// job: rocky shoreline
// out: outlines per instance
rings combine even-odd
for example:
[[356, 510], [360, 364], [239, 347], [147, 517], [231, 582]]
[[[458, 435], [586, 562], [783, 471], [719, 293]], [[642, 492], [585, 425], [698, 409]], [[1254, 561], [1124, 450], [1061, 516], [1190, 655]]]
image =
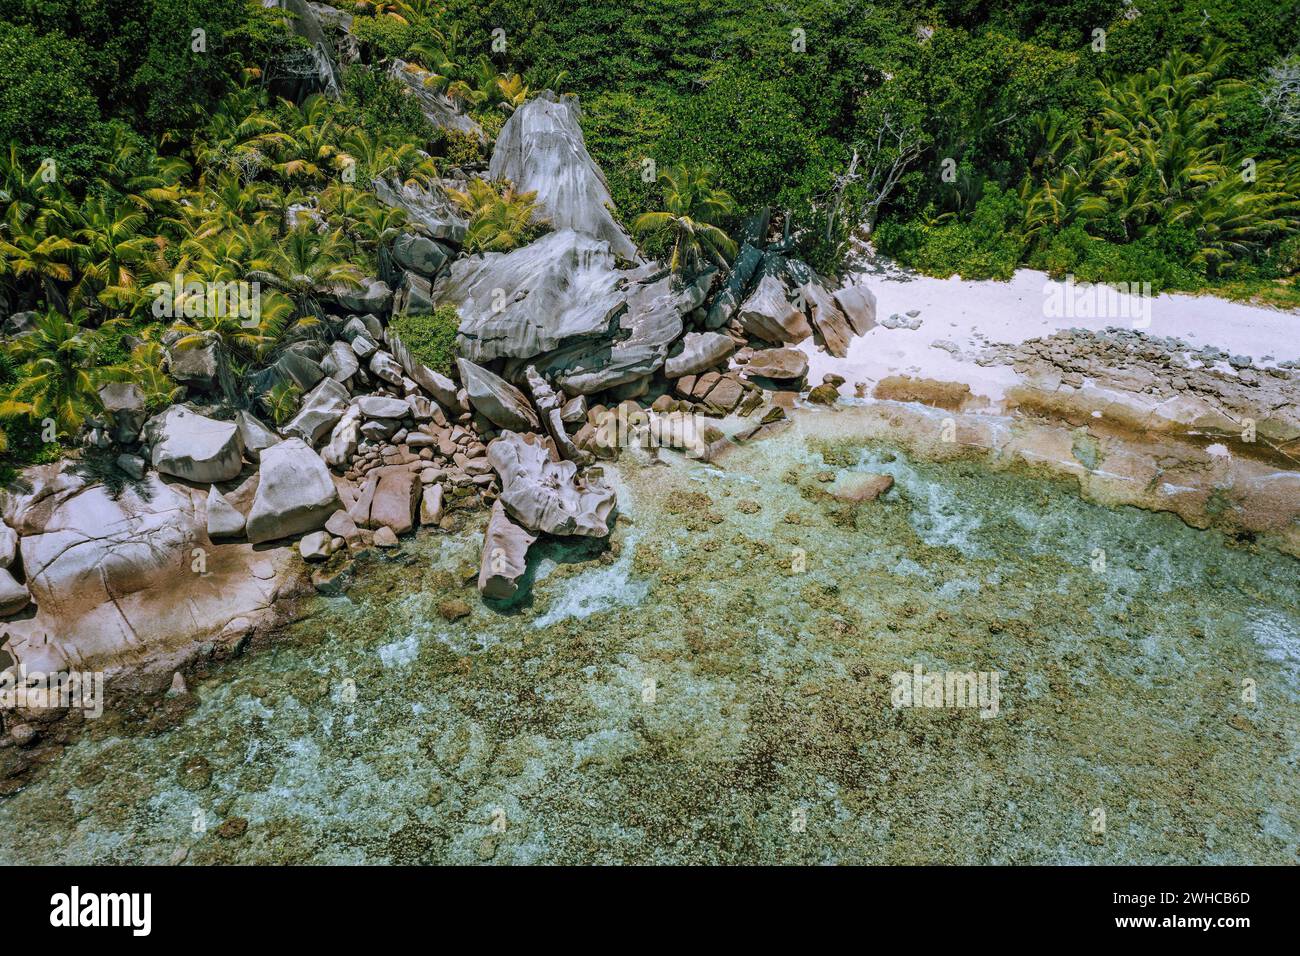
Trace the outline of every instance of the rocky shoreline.
[[[791, 241], [762, 211], [747, 222], [733, 267], [682, 276], [643, 258], [612, 214], [604, 177], [585, 149], [577, 99], [545, 91], [514, 110], [498, 136], [487, 169], [457, 169], [433, 183], [378, 179], [369, 185], [385, 204], [404, 211], [410, 228], [393, 242], [389, 271], [330, 291], [318, 332], [289, 343], [271, 366], [254, 373], [256, 392], [291, 385], [303, 398], [277, 429], [229, 398], [231, 370], [219, 338], [164, 334], [167, 372], [188, 392], [184, 400], [150, 416], [141, 390], [128, 382], [103, 386], [103, 417], [89, 429], [82, 457], [29, 469], [0, 496], [0, 668], [33, 675], [102, 670], [121, 693], [162, 691], [193, 662], [225, 658], [292, 619], [304, 596], [342, 593], [372, 554], [401, 548], [404, 535], [459, 531], [471, 512], [487, 512], [476, 583], [483, 600], [508, 603], [519, 595], [532, 545], [544, 537], [607, 539], [619, 506], [603, 466], [630, 445], [679, 453], [723, 467], [731, 450], [787, 430], [806, 408], [836, 409], [843, 432], [900, 442], [926, 458], [981, 454], [995, 467], [1017, 462], [1074, 480], [1091, 501], [1172, 512], [1194, 527], [1214, 527], [1300, 555], [1300, 389], [1295, 362], [1256, 367], [1250, 357], [1127, 332], [1062, 331], [1011, 345], [940, 348], [972, 367], [1011, 369], [1015, 382], [994, 402], [965, 382], [903, 368], [870, 383], [855, 376], [851, 356], [882, 331], [912, 335], [923, 320], [894, 315], [877, 324], [875, 292], [861, 281], [830, 282], [793, 255]], [[483, 172], [537, 196], [539, 217], [550, 232], [510, 252], [467, 253], [462, 247], [469, 225], [448, 195]], [[402, 340], [394, 323], [447, 306], [459, 313], [454, 366], [433, 369]], [[470, 133], [454, 103], [420, 85], [417, 93], [430, 121]], [[32, 745], [35, 715], [11, 706], [0, 715], [6, 746]], [[316, 198], [293, 213], [316, 220]], [[22, 315], [5, 324], [12, 334], [25, 334]], [[115, 465], [111, 482], [95, 470], [107, 460]]]

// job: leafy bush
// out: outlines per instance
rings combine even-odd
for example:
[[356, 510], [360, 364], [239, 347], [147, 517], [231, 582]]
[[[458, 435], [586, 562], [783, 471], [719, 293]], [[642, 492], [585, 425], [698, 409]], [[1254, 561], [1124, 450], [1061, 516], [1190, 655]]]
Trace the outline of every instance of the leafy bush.
[[903, 223], [892, 221], [882, 223], [876, 234], [876, 241], [881, 250], [923, 273], [945, 278], [955, 273], [966, 279], [1009, 279], [1020, 261], [1024, 242], [1017, 228], [1023, 215], [1018, 196], [989, 183], [969, 221], [950, 221], [944, 224], [925, 225], [919, 222]]
[[460, 318], [457, 308], [450, 305], [439, 305], [432, 314], [406, 314], [395, 317], [392, 322], [393, 329], [413, 356], [428, 367], [444, 375], [451, 375], [456, 357], [456, 339]]
[[39, 35], [27, 26], [0, 22], [0, 144], [19, 143], [21, 159], [34, 168], [47, 158], [54, 159], [59, 176], [88, 175], [103, 155], [95, 143], [95, 132], [102, 122], [98, 105], [90, 90], [91, 66], [85, 46], [58, 33]]

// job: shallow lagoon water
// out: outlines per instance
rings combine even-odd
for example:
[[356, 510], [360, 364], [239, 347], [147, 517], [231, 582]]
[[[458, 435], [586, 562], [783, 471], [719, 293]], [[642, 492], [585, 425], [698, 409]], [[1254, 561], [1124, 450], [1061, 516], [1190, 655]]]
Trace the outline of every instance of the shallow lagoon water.
[[[1174, 517], [1086, 504], [1066, 484], [987, 470], [975, 462], [923, 464], [887, 447], [819, 438], [803, 425], [710, 466], [678, 459], [662, 465], [625, 453], [617, 474], [622, 515], [606, 556], [588, 543], [554, 543], [534, 549], [531, 597], [510, 608], [487, 608], [462, 581], [477, 562], [477, 533], [423, 534], [368, 568], [345, 598], [322, 598], [272, 646], [229, 663], [193, 689], [198, 704], [173, 728], [149, 733], [110, 721], [94, 726], [25, 789], [0, 803], [0, 862], [292, 862], [1293, 863], [1300, 851], [1300, 564], [1288, 557], [1186, 527]], [[928, 671], [998, 671], [999, 714], [984, 720], [976, 709], [894, 709], [890, 675], [919, 663]], [[892, 473], [897, 485], [883, 499], [853, 507], [827, 497], [828, 480], [854, 470]], [[471, 604], [471, 616], [447, 623], [436, 606], [454, 596]], [[220, 824], [236, 817], [248, 822], [240, 836]], [[1244, 679], [1255, 683], [1257, 702], [1242, 700]]]

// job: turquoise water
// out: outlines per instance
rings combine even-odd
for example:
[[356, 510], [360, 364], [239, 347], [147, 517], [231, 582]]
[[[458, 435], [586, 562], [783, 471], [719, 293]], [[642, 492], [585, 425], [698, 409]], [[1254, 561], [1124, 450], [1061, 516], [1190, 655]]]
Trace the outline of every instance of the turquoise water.
[[[609, 551], [554, 543], [535, 549], [532, 597], [514, 608], [486, 608], [465, 581], [477, 566], [476, 524], [455, 535], [425, 534], [369, 564], [347, 597], [322, 599], [276, 643], [194, 680], [184, 717], [164, 731], [106, 717], [0, 808], [0, 860], [7, 862], [444, 862], [1295, 863], [1299, 846], [1300, 583], [1296, 560], [1185, 527], [1174, 517], [1086, 504], [1064, 484], [987, 471], [976, 463], [921, 464], [890, 448], [824, 441], [795, 429], [711, 466], [683, 461], [659, 465], [626, 453], [616, 473], [622, 514]], [[986, 720], [975, 708], [893, 708], [890, 676], [919, 664], [927, 671], [998, 672], [999, 712]], [[897, 484], [883, 499], [851, 507], [825, 495], [843, 471], [890, 472]], [[473, 613], [448, 623], [437, 605], [462, 597]], [[1255, 682], [1256, 702], [1242, 700], [1245, 679]]]

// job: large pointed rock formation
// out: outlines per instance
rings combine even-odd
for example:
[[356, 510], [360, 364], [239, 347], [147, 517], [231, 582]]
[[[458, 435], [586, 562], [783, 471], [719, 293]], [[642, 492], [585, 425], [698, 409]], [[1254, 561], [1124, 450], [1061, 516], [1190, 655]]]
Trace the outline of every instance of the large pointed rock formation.
[[627, 259], [637, 259], [636, 245], [608, 211], [613, 202], [604, 175], [587, 151], [579, 121], [581, 114], [576, 96], [558, 96], [548, 89], [515, 110], [497, 137], [489, 168], [490, 178], [511, 181], [519, 191], [536, 191], [540, 215], [557, 230], [570, 229], [606, 241], [614, 255]]

